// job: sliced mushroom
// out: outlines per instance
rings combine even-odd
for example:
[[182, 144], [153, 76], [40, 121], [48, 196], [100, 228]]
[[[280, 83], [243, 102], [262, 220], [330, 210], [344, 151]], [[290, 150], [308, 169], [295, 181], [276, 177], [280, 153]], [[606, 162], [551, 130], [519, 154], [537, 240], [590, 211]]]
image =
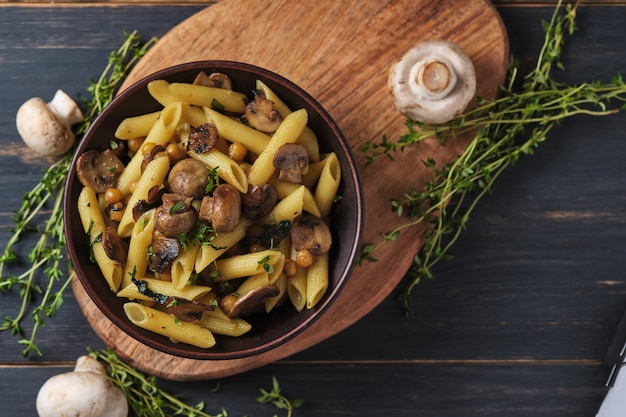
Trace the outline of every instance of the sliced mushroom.
[[229, 76], [223, 73], [217, 72], [212, 73], [208, 76], [205, 71], [201, 71], [196, 77], [193, 82], [194, 85], [200, 85], [217, 88], [232, 90], [232, 82]]
[[114, 261], [118, 264], [123, 264], [126, 262], [128, 251], [128, 242], [117, 234], [117, 226], [108, 226], [102, 233], [102, 242], [103, 248], [108, 258]]
[[246, 194], [242, 196], [242, 208], [245, 215], [252, 220], [258, 219], [269, 214], [276, 205], [278, 201], [278, 194], [276, 188], [270, 184], [266, 184], [261, 187], [257, 185], [253, 185]]
[[192, 230], [196, 223], [197, 219], [197, 213], [195, 209], [191, 204], [194, 199], [183, 195], [167, 193], [162, 196], [163, 204], [157, 210], [155, 216], [155, 229], [163, 235], [167, 237], [175, 238], [179, 236], [187, 233]]
[[89, 150], [80, 155], [76, 163], [77, 177], [83, 186], [91, 188], [97, 193], [103, 193], [109, 188], [113, 187], [124, 169], [123, 164], [113, 151], [107, 149], [101, 153], [95, 150]]
[[216, 126], [210, 123], [206, 123], [197, 127], [194, 131], [189, 134], [186, 150], [191, 151], [201, 154], [208, 152], [217, 144], [219, 136]]
[[234, 230], [239, 222], [241, 215], [241, 198], [240, 193], [237, 188], [230, 184], [222, 184], [217, 186], [213, 193], [213, 199], [211, 213], [211, 222], [214, 229], [219, 233], [225, 233]]
[[162, 197], [165, 193], [165, 189], [160, 187], [159, 185], [155, 185], [148, 190], [148, 194], [147, 199], [140, 199], [132, 208], [133, 221], [138, 221], [141, 215], [153, 208], [155, 208], [162, 204]]
[[322, 219], [312, 215], [306, 214], [301, 217], [298, 222], [293, 225], [290, 233], [293, 245], [297, 251], [304, 250], [310, 251], [313, 255], [317, 256], [325, 254], [329, 251], [332, 243], [332, 235], [329, 227]]
[[142, 173], [146, 166], [155, 159], [159, 157], [164, 157], [168, 156], [168, 155], [164, 147], [160, 145], [156, 145], [145, 154], [142, 161], [141, 168]]
[[265, 285], [253, 289], [242, 295], [236, 296], [232, 295], [226, 296], [222, 299], [220, 306], [226, 315], [231, 318], [244, 316], [255, 312], [263, 308], [264, 308], [265, 299], [277, 296], [280, 292], [276, 286], [270, 285]]
[[213, 311], [215, 307], [196, 301], [191, 301], [176, 297], [172, 297], [166, 302], [167, 308], [167, 312], [173, 315], [182, 321], [193, 321], [199, 319], [204, 311]]
[[163, 273], [167, 271], [171, 268], [172, 263], [180, 253], [180, 245], [177, 239], [159, 236], [152, 240], [151, 251], [148, 257], [148, 265], [151, 271], [158, 273]]
[[174, 164], [168, 175], [168, 186], [171, 192], [192, 197], [195, 199], [200, 199], [205, 195], [208, 182], [208, 174], [209, 170], [205, 164], [197, 160], [190, 158], [186, 158]]
[[309, 157], [307, 149], [304, 145], [297, 143], [289, 143], [280, 147], [274, 156], [273, 163], [274, 167], [279, 170], [278, 180], [293, 183], [302, 183], [302, 174], [305, 173], [309, 163]]
[[276, 130], [282, 121], [282, 117], [278, 111], [274, 110], [274, 102], [267, 99], [263, 93], [255, 89], [255, 97], [246, 107], [245, 114], [246, 120], [250, 126], [260, 131], [270, 133], [276, 131]]

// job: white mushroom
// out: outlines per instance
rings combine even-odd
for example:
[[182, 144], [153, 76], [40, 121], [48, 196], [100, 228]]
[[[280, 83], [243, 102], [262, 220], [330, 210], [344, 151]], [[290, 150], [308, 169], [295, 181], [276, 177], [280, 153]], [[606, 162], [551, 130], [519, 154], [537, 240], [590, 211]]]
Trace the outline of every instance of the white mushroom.
[[388, 81], [390, 91], [394, 98], [397, 109], [410, 119], [429, 124], [439, 124], [447, 122], [462, 114], [475, 95], [476, 87], [476, 80], [474, 68], [471, 60], [459, 46], [446, 40], [434, 40], [419, 44], [410, 50], [397, 62], [391, 68]]
[[42, 98], [32, 98], [26, 101], [18, 110], [16, 118], [16, 124], [18, 132], [27, 146], [44, 156], [60, 156], [69, 150], [75, 142], [75, 136], [71, 129], [72, 125], [84, 120], [84, 116], [75, 101], [62, 90], [57, 90], [52, 100], [48, 104]]
[[124, 394], [106, 375], [106, 371], [101, 363], [88, 356], [81, 356], [77, 361], [74, 371], [61, 374], [52, 377], [43, 384], [36, 399], [36, 406], [39, 417], [126, 417], [128, 413], [128, 403]]

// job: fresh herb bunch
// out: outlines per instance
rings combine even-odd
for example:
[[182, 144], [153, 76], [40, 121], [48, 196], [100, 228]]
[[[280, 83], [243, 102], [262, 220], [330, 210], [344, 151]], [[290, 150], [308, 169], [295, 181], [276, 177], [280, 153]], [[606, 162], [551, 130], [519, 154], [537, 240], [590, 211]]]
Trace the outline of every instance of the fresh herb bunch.
[[472, 212], [482, 197], [490, 193], [494, 182], [505, 169], [516, 162], [520, 156], [532, 154], [537, 146], [546, 140], [548, 133], [566, 118], [582, 114], [600, 116], [611, 115], [623, 109], [626, 101], [626, 82], [618, 75], [609, 83], [594, 82], [570, 85], [555, 81], [552, 75], [554, 68], [565, 69], [560, 59], [566, 36], [571, 36], [575, 30], [575, 19], [578, 4], [565, 6], [559, 1], [549, 21], [543, 21], [545, 36], [535, 67], [518, 82], [518, 66], [514, 61], [510, 66], [505, 84], [501, 88], [500, 97], [490, 101], [478, 99], [477, 106], [460, 117], [444, 125], [431, 126], [412, 120], [405, 122], [409, 132], [394, 142], [385, 137], [378, 143], [368, 142], [363, 147], [370, 162], [382, 156], [392, 157], [392, 153], [434, 138], [444, 142], [466, 134], [474, 135], [461, 155], [455, 160], [440, 167], [430, 158], [424, 162], [432, 172], [432, 178], [422, 190], [410, 189], [403, 198], [391, 201], [391, 210], [399, 215], [407, 215], [409, 219], [406, 224], [381, 235], [380, 243], [365, 246], [361, 254], [361, 261], [375, 261], [374, 252], [385, 244], [396, 239], [402, 230], [420, 224], [425, 226], [423, 246], [414, 258], [413, 264], [407, 276], [410, 281], [402, 294], [407, 313], [411, 311], [411, 292], [423, 279], [433, 279], [432, 269], [439, 261], [451, 259], [449, 250], [466, 226]]
[[[111, 379], [123, 392], [128, 400], [129, 408], [129, 415], [139, 417], [148, 416], [159, 417], [176, 416], [199, 417], [228, 417], [227, 411], [223, 407], [218, 415], [211, 415], [204, 412], [205, 403], [201, 402], [193, 406], [186, 404], [179, 396], [170, 394], [159, 387], [157, 380], [154, 376], [147, 376], [120, 360], [116, 354], [109, 349], [98, 351], [91, 350], [89, 354], [93, 358], [102, 362], [107, 370], [107, 374]], [[256, 398], [260, 404], [271, 403], [279, 409], [287, 411], [287, 417], [291, 417], [294, 410], [302, 405], [303, 399], [290, 400], [283, 394], [276, 378], [272, 378], [272, 386], [271, 390], [260, 389], [261, 394]]]
[[[54, 318], [63, 303], [63, 294], [68, 287], [72, 278], [71, 274], [64, 278], [64, 273], [61, 268], [66, 243], [63, 228], [63, 211], [62, 200], [67, 176], [75, 147], [46, 169], [41, 179], [31, 190], [24, 194], [21, 205], [12, 218], [15, 227], [10, 230], [12, 234], [0, 258], [0, 291], [9, 292], [16, 289], [21, 299], [19, 311], [11, 316], [5, 315], [0, 326], [0, 332], [9, 330], [13, 335], [23, 336], [18, 343], [25, 346], [22, 353], [25, 357], [31, 352], [41, 356], [41, 352], [35, 341], [38, 329], [45, 324], [46, 318]], [[94, 119], [112, 100], [119, 86], [129, 73], [134, 64], [143, 56], [151, 45], [157, 41], [155, 37], [144, 43], [135, 30], [131, 33], [124, 33], [125, 40], [120, 47], [109, 54], [108, 63], [98, 80], [90, 79], [87, 91], [91, 96], [90, 100], [83, 98], [82, 108], [85, 119], [74, 128], [78, 141], [91, 125]], [[8, 264], [18, 264], [19, 260], [16, 251], [19, 243], [29, 232], [40, 234], [39, 238], [30, 250], [28, 257], [28, 266], [19, 274], [13, 274]], [[30, 335], [26, 336], [21, 322], [29, 313], [34, 323]], [[62, 281], [59, 289], [56, 284]]]

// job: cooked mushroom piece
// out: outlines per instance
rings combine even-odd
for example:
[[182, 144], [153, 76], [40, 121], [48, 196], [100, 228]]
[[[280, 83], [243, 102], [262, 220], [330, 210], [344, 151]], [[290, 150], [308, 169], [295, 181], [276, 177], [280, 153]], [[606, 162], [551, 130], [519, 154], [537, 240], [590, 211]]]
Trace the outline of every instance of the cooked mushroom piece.
[[167, 237], [175, 238], [179, 236], [187, 233], [192, 230], [196, 223], [197, 219], [197, 213], [195, 209], [191, 204], [194, 199], [183, 195], [167, 193], [162, 196], [163, 204], [157, 210], [155, 216], [155, 229], [163, 235]]
[[102, 232], [102, 242], [103, 248], [108, 258], [119, 264], [123, 264], [126, 262], [128, 251], [128, 242], [117, 234], [117, 226], [109, 226]]
[[276, 188], [270, 184], [266, 184], [261, 187], [257, 185], [251, 186], [247, 193], [242, 196], [242, 208], [245, 215], [252, 220], [258, 219], [270, 213], [276, 205], [278, 201], [278, 194]]
[[274, 102], [267, 99], [263, 93], [255, 89], [255, 97], [246, 107], [245, 114], [246, 120], [250, 126], [260, 131], [268, 133], [275, 132], [282, 121], [282, 117], [278, 111], [274, 110]]
[[212, 73], [208, 76], [205, 71], [201, 71], [196, 77], [193, 82], [194, 85], [200, 85], [217, 88], [232, 90], [232, 82], [229, 76], [223, 73], [217, 72]]
[[306, 214], [301, 217], [293, 226], [290, 233], [293, 245], [297, 251], [304, 250], [310, 251], [313, 255], [317, 256], [325, 254], [329, 251], [332, 243], [332, 235], [329, 227], [322, 219], [312, 215]]
[[180, 253], [180, 245], [177, 239], [173, 238], [159, 236], [152, 240], [150, 255], [148, 257], [148, 265], [151, 271], [158, 273], [163, 273], [167, 271], [171, 268], [171, 264]]
[[264, 307], [265, 299], [277, 296], [280, 292], [276, 286], [270, 285], [265, 285], [253, 289], [242, 295], [237, 296], [233, 295], [228, 295], [222, 298], [220, 305], [226, 315], [231, 318], [244, 316], [255, 312]]
[[83, 186], [92, 188], [97, 193], [103, 193], [109, 188], [113, 187], [124, 168], [123, 164], [113, 151], [107, 149], [101, 153], [95, 150], [89, 150], [81, 154], [76, 162], [77, 176]]
[[219, 233], [225, 233], [234, 230], [239, 222], [241, 215], [241, 198], [239, 190], [231, 184], [221, 184], [213, 191], [213, 199], [211, 211], [211, 222], [214, 229]]
[[132, 208], [133, 221], [138, 221], [142, 214], [148, 211], [153, 208], [157, 207], [162, 204], [162, 197], [165, 193], [165, 189], [160, 187], [159, 185], [155, 185], [148, 190], [148, 194], [147, 199], [140, 199]]
[[197, 160], [190, 158], [186, 158], [174, 164], [169, 173], [167, 181], [170, 191], [174, 193], [189, 196], [195, 199], [200, 199], [205, 195], [208, 182], [208, 174], [209, 170], [205, 164]]
[[443, 40], [435, 40], [421, 43], [411, 49], [397, 62], [391, 67], [388, 81], [389, 89], [394, 98], [395, 104], [398, 110], [410, 119], [430, 124], [438, 124], [447, 122], [462, 113], [473, 98], [476, 90], [476, 79], [474, 67], [471, 60], [459, 46], [451, 42]]
[[209, 151], [217, 144], [219, 136], [216, 126], [210, 123], [206, 123], [199, 126], [189, 134], [186, 150], [195, 152], [198, 154], [202, 154]]
[[162, 145], [156, 145], [145, 154], [142, 161], [141, 166], [141, 171], [143, 172], [148, 164], [158, 157], [164, 157], [168, 156], [168, 155], [165, 149]]
[[210, 311], [214, 310], [214, 307], [197, 301], [191, 301], [176, 297], [170, 297], [170, 299], [165, 303], [167, 307], [167, 312], [174, 315], [174, 316], [183, 321], [193, 321], [199, 319], [204, 311]]
[[297, 143], [289, 143], [280, 147], [274, 156], [273, 163], [274, 167], [279, 170], [278, 180], [293, 183], [302, 183], [302, 174], [306, 172], [309, 162], [309, 157], [307, 149], [304, 145]]

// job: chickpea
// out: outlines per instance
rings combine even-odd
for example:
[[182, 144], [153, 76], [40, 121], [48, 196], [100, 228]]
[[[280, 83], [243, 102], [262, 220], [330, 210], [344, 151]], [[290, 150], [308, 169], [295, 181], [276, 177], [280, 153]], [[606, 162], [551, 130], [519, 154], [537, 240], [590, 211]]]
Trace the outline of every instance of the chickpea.
[[222, 297], [219, 304], [222, 311], [226, 312], [227, 314], [233, 310], [234, 304], [235, 304], [237, 300], [237, 296], [232, 294], [229, 294], [223, 297]]
[[131, 152], [136, 153], [140, 149], [144, 142], [144, 138], [135, 138], [127, 141], [128, 148]]
[[123, 197], [123, 196], [120, 190], [116, 188], [108, 188], [105, 192], [104, 196], [106, 204], [113, 204], [121, 201]]
[[237, 162], [241, 162], [246, 157], [247, 153], [247, 148], [243, 144], [236, 142], [234, 142], [229, 145], [228, 150], [228, 156], [232, 159]]
[[108, 213], [110, 220], [114, 221], [119, 222], [121, 221], [125, 210], [124, 211], [125, 206], [123, 202], [119, 201], [118, 202], [112, 203], [109, 207]]
[[295, 260], [298, 266], [303, 267], [307, 267], [312, 265], [313, 261], [313, 257], [312, 253], [308, 250], [300, 250], [296, 252], [296, 260]]
[[185, 152], [181, 149], [181, 147], [173, 143], [169, 143], [166, 147], [166, 151], [169, 156], [172, 163], [175, 163], [180, 161], [186, 158], [187, 156]]
[[298, 265], [296, 261], [291, 259], [286, 259], [284, 263], [283, 270], [286, 276], [293, 276], [297, 273]]

